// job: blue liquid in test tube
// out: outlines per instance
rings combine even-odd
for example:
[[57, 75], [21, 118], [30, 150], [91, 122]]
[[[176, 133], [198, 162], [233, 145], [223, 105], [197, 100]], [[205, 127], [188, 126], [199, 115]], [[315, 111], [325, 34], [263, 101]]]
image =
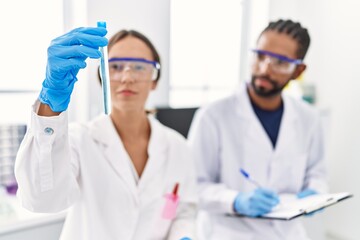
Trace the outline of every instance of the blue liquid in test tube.
[[[111, 100], [110, 83], [109, 70], [108, 59], [108, 55], [107, 46], [103, 46], [105, 47], [100, 47], [101, 56], [100, 61], [100, 74], [102, 85], [103, 97], [104, 109], [104, 113], [108, 115], [111, 113]], [[97, 22], [97, 27], [102, 27], [106, 28], [106, 22]]]

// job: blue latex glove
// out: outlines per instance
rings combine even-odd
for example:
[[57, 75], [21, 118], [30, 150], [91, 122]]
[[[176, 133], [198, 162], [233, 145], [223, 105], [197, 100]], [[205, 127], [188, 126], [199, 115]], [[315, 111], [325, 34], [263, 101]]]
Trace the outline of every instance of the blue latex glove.
[[297, 196], [297, 197], [301, 199], [301, 198], [305, 198], [305, 197], [317, 194], [317, 192], [311, 189], [308, 189], [304, 190], [298, 193]]
[[[302, 191], [297, 194], [297, 197], [301, 199], [302, 198], [303, 198], [313, 195], [318, 194], [317, 192], [311, 189], [307, 189]], [[305, 214], [305, 216], [313, 216], [313, 215], [323, 211], [323, 209], [322, 209], [309, 213]]]
[[77, 75], [80, 69], [85, 68], [86, 64], [85, 60], [88, 58], [101, 58], [99, 47], [107, 46], [108, 40], [104, 37], [108, 31], [104, 28], [97, 28], [89, 27], [87, 28], [77, 28], [53, 40], [47, 51], [48, 55], [46, 73], [46, 77], [42, 84], [42, 89], [39, 96], [40, 102], [49, 105], [53, 112], [61, 112], [66, 110], [70, 101], [70, 96], [73, 90], [74, 84], [77, 80]]
[[179, 240], [191, 240], [191, 239], [187, 237], [184, 237]]
[[237, 213], [248, 216], [252, 217], [256, 217], [268, 213], [280, 202], [277, 194], [272, 191], [265, 189], [259, 188], [254, 191], [249, 193], [239, 193], [235, 199], [234, 204], [234, 209]]

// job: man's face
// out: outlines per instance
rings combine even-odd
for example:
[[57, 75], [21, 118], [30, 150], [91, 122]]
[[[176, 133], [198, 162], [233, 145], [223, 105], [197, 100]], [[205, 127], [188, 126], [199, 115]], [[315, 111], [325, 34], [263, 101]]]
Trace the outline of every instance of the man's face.
[[298, 44], [296, 40], [285, 34], [269, 30], [261, 35], [257, 43], [257, 47], [253, 57], [252, 69], [251, 86], [257, 95], [264, 97], [272, 97], [278, 95], [290, 80], [295, 78], [303, 71], [297, 72], [298, 65], [297, 65], [290, 61], [297, 59], [297, 54]]

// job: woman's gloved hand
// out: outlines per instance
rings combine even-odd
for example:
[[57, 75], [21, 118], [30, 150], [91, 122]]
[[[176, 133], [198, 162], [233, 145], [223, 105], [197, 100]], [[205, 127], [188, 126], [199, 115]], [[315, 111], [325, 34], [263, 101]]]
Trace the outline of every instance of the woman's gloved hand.
[[80, 69], [85, 68], [86, 64], [85, 60], [88, 58], [100, 58], [101, 54], [98, 48], [108, 45], [108, 40], [104, 37], [107, 32], [106, 28], [96, 27], [81, 27], [73, 30], [53, 40], [47, 51], [48, 55], [46, 73], [46, 77], [42, 84], [42, 89], [39, 96], [40, 102], [49, 105], [53, 112], [61, 112], [66, 110], [70, 101], [70, 96], [73, 90], [74, 84], [77, 80], [77, 75]]
[[277, 194], [270, 190], [259, 188], [254, 191], [249, 193], [239, 193], [235, 199], [234, 204], [234, 209], [237, 213], [248, 216], [252, 217], [256, 217], [271, 212], [272, 208], [279, 204], [279, 198]]

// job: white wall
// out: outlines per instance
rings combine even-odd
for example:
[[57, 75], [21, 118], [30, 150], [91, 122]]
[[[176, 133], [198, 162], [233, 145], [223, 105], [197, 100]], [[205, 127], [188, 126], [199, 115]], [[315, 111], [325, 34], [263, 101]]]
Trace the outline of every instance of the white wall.
[[[0, 38], [1, 54], [0, 64], [1, 68], [0, 93], [0, 107], [1, 111], [0, 124], [27, 124], [30, 114], [30, 107], [38, 96], [41, 88], [41, 84], [45, 77], [46, 63], [46, 53], [47, 47], [52, 39], [63, 32], [62, 5], [62, 0], [45, 1], [41, 0], [35, 0], [29, 1], [24, 0], [20, 1], [0, 1], [0, 8], [1, 36]], [[35, 9], [35, 11], [29, 11], [29, 9]]]
[[357, 184], [360, 180], [360, 128], [356, 126], [360, 121], [360, 108], [357, 103], [360, 102], [360, 96], [359, 92], [360, 86], [360, 70], [358, 57], [360, 53], [360, 33], [359, 28], [360, 16], [357, 12], [360, 8], [360, 1], [346, 0], [341, 1], [335, 0], [270, 0], [269, 19], [286, 18], [298, 20], [309, 29], [312, 41], [308, 55], [305, 60], [308, 65], [308, 69], [304, 77], [306, 81], [314, 83], [317, 89], [317, 106], [322, 109], [327, 109], [330, 114], [329, 128], [327, 133], [328, 139], [328, 163], [330, 188], [331, 192], [344, 191], [349, 191], [355, 194], [355, 198], [328, 209], [324, 213], [325, 226], [327, 234], [335, 239], [351, 240], [360, 239], [360, 229], [357, 224], [360, 220], [360, 207], [357, 198], [360, 194], [360, 189]]

